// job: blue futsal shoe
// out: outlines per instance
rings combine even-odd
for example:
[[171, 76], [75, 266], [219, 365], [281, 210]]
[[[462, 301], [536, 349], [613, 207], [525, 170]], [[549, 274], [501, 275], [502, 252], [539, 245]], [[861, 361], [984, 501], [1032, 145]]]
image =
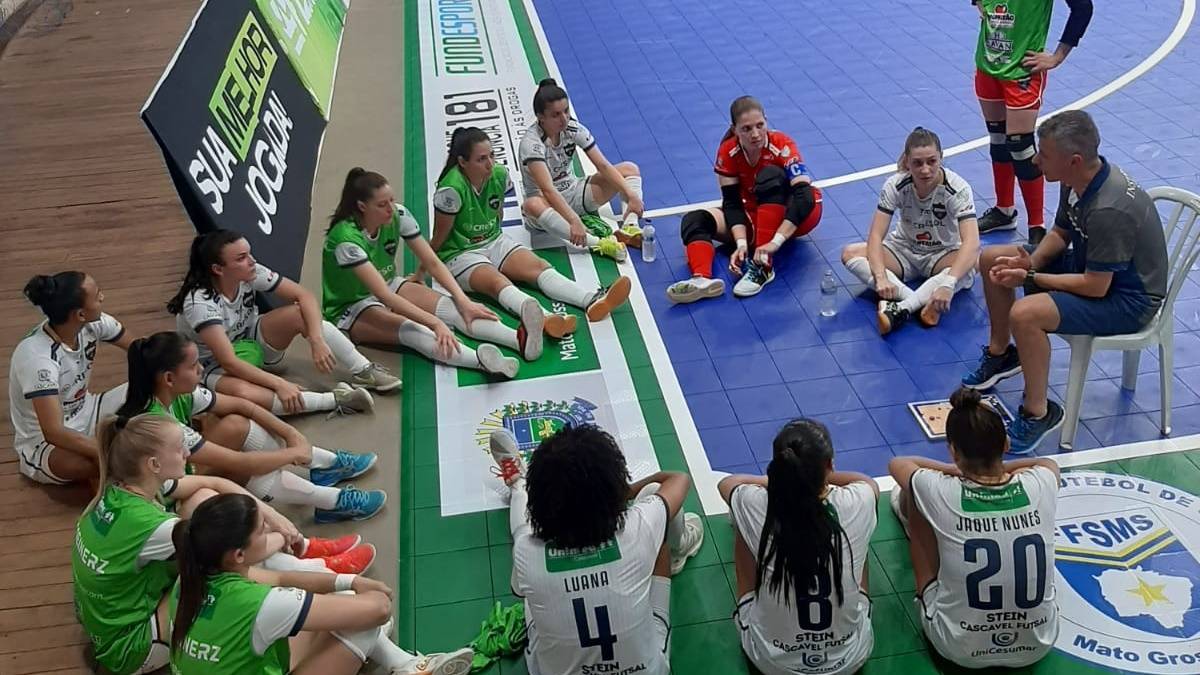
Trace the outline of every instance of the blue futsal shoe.
[[1010, 453], [1016, 455], [1025, 455], [1033, 452], [1046, 437], [1063, 424], [1064, 418], [1064, 412], [1062, 407], [1054, 401], [1047, 400], [1047, 413], [1042, 418], [1034, 418], [1027, 413], [1022, 405], [1019, 409], [1018, 415], [1010, 424], [1008, 430], [1010, 441]]
[[343, 450], [335, 450], [336, 458], [334, 464], [329, 468], [310, 469], [310, 479], [314, 484], [325, 487], [329, 487], [341, 482], [355, 478], [365, 473], [376, 464], [378, 457], [375, 453], [353, 453]]
[[1009, 344], [1003, 355], [997, 356], [991, 354], [987, 345], [982, 348], [983, 354], [978, 365], [975, 370], [963, 376], [961, 381], [963, 386], [971, 389], [980, 390], [990, 389], [1002, 380], [1015, 375], [1021, 372], [1021, 365], [1015, 345]]
[[314, 522], [318, 524], [347, 521], [359, 521], [368, 519], [378, 514], [382, 509], [387, 500], [387, 494], [381, 490], [363, 491], [348, 485], [340, 491], [335, 508], [330, 510], [320, 509], [315, 509]]

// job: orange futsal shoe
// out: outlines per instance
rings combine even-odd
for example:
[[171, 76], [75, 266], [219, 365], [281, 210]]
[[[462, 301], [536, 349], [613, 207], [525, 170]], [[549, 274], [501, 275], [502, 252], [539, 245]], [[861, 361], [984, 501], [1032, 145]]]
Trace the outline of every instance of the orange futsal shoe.
[[363, 537], [356, 535], [348, 535], [334, 539], [325, 539], [317, 537], [311, 537], [307, 539], [307, 545], [302, 555], [298, 556], [305, 559], [322, 558], [343, 554], [361, 543]]
[[339, 574], [362, 574], [370, 568], [376, 558], [376, 548], [371, 544], [361, 544], [343, 553], [324, 558], [325, 565], [330, 570]]

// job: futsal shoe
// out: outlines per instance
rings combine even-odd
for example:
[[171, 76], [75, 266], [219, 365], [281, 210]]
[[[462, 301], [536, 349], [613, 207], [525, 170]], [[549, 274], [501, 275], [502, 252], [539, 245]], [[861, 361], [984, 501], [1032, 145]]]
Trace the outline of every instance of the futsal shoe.
[[332, 390], [335, 402], [334, 414], [344, 414], [372, 412], [374, 408], [373, 399], [367, 389], [356, 388], [345, 382], [340, 382]]
[[365, 473], [375, 465], [378, 459], [376, 453], [353, 453], [343, 450], [335, 450], [335, 460], [332, 466], [325, 468], [316, 468], [310, 469], [310, 481], [318, 486], [329, 487], [341, 482], [355, 478]]
[[369, 543], [359, 545], [343, 553], [323, 558], [326, 566], [329, 570], [339, 574], [363, 574], [372, 566], [377, 554], [375, 546]]
[[611, 258], [618, 262], [624, 262], [628, 256], [625, 245], [621, 243], [615, 235], [611, 235], [600, 239], [596, 245], [592, 246], [590, 250], [594, 253], [606, 257]]
[[1040, 418], [1034, 418], [1025, 411], [1024, 406], [1019, 408], [1017, 417], [1009, 425], [1008, 432], [1010, 443], [1009, 453], [1016, 455], [1025, 455], [1033, 452], [1046, 437], [1061, 426], [1065, 416], [1062, 407], [1052, 400], [1047, 400], [1047, 412]]
[[471, 670], [474, 658], [474, 651], [470, 648], [463, 648], [453, 652], [424, 655], [418, 655], [417, 659], [407, 668], [392, 668], [389, 675], [467, 675]]
[[685, 304], [695, 302], [702, 299], [713, 298], [721, 296], [725, 289], [724, 281], [720, 279], [695, 276], [688, 279], [676, 282], [667, 288], [666, 294], [668, 299], [677, 304]]
[[507, 357], [496, 346], [489, 343], [482, 343], [477, 347], [476, 352], [481, 368], [484, 372], [503, 376], [508, 379], [516, 378], [520, 365], [520, 361], [513, 357]]
[[368, 367], [352, 376], [352, 383], [355, 387], [373, 390], [382, 393], [390, 392], [402, 388], [402, 379], [393, 374], [385, 367], [376, 363], [371, 363]]
[[672, 550], [671, 554], [670, 569], [672, 577], [682, 571], [688, 559], [696, 555], [702, 546], [704, 537], [704, 530], [702, 520], [696, 513], [683, 513], [683, 520], [684, 532], [681, 538], [678, 551]]
[[555, 339], [561, 339], [575, 332], [577, 320], [574, 315], [566, 314], [549, 314], [544, 317], [543, 329], [545, 334]]
[[764, 287], [775, 279], [775, 274], [772, 268], [761, 265], [753, 260], [746, 264], [745, 272], [733, 287], [733, 294], [737, 297], [750, 297], [758, 294]]
[[1028, 243], [1033, 246], [1038, 246], [1044, 238], [1046, 233], [1046, 230], [1045, 226], [1032, 226], [1028, 228], [1028, 236], [1027, 234]]
[[642, 247], [643, 235], [643, 229], [634, 222], [630, 222], [615, 230], [613, 235], [618, 242], [629, 248], [639, 249]]
[[303, 550], [297, 553], [297, 557], [304, 559], [323, 558], [334, 556], [344, 553], [357, 546], [362, 542], [362, 536], [355, 534], [332, 539], [327, 539], [316, 537], [310, 537], [305, 539]]
[[331, 509], [315, 509], [314, 522], [319, 524], [346, 521], [357, 521], [366, 520], [378, 514], [382, 509], [387, 499], [387, 493], [381, 490], [363, 491], [352, 486], [348, 486], [340, 490], [335, 507]]
[[618, 307], [626, 302], [631, 292], [631, 280], [627, 277], [621, 276], [616, 279], [611, 286], [599, 289], [588, 304], [586, 311], [589, 321], [595, 322], [600, 321], [607, 317]]
[[976, 369], [963, 377], [961, 382], [964, 387], [979, 390], [990, 389], [1002, 380], [1015, 375], [1021, 372], [1021, 365], [1015, 345], [1009, 344], [1003, 355], [992, 355], [989, 346], [985, 345], [982, 348], [983, 353]]
[[496, 429], [489, 436], [489, 448], [496, 465], [492, 470], [493, 474], [497, 476], [510, 488], [520, 481], [524, 481], [525, 473], [525, 463], [520, 453], [518, 443], [514, 435], [506, 429]]
[[900, 304], [894, 301], [880, 300], [877, 309], [877, 324], [880, 335], [886, 335], [906, 321], [910, 318], [910, 313], [907, 309], [901, 308]]
[[1014, 208], [1011, 214], [1007, 214], [998, 207], [989, 207], [978, 220], [978, 228], [980, 234], [985, 234], [991, 232], [1008, 231], [1016, 229], [1017, 210]]
[[527, 361], [535, 361], [541, 356], [543, 348], [543, 334], [546, 316], [537, 300], [532, 298], [527, 298], [521, 305], [520, 317], [521, 323], [517, 330], [518, 346], [523, 358]]
[[926, 327], [934, 327], [940, 322], [940, 313], [934, 308], [932, 303], [927, 303], [921, 310], [918, 316], [918, 318], [921, 324]]

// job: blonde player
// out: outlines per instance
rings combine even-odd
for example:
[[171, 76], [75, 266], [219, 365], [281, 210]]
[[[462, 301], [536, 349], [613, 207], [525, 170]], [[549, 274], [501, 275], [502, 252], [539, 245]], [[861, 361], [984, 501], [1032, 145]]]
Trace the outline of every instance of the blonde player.
[[871, 654], [874, 642], [867, 591], [866, 566], [869, 540], [876, 525], [877, 484], [867, 475], [833, 470], [834, 453], [827, 429], [817, 421], [801, 419], [787, 423], [773, 441], [773, 457], [765, 476], [728, 476], [717, 487], [728, 504], [735, 529], [734, 557], [739, 599], [735, 613], [743, 650], [763, 675], [810, 673], [829, 675], [856, 672]]
[[951, 397], [952, 409], [946, 422], [952, 465], [917, 457], [894, 457], [888, 468], [898, 487], [892, 491], [892, 507], [908, 532], [920, 616], [925, 635], [943, 657], [963, 667], [1022, 667], [1037, 662], [1053, 648], [1059, 628], [1055, 598], [1054, 529], [1059, 470], [1053, 460], [1040, 458], [1001, 462], [1009, 443], [1002, 418], [974, 390], [962, 388]]

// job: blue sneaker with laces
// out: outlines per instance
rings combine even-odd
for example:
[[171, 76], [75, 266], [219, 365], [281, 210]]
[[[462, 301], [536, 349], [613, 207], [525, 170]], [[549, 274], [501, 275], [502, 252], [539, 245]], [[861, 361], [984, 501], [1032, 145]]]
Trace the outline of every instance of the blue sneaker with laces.
[[343, 450], [335, 450], [336, 459], [332, 466], [325, 468], [316, 468], [310, 469], [310, 479], [314, 484], [325, 487], [330, 487], [340, 482], [358, 477], [368, 471], [376, 464], [378, 457], [375, 453], [354, 453]]
[[999, 356], [991, 354], [988, 346], [984, 345], [982, 349], [983, 353], [979, 363], [975, 370], [963, 376], [961, 381], [963, 386], [971, 389], [980, 390], [990, 389], [1002, 380], [1015, 375], [1021, 372], [1021, 365], [1015, 345], [1009, 344], [1003, 354]]
[[1064, 412], [1062, 407], [1054, 401], [1047, 400], [1047, 413], [1040, 418], [1034, 418], [1026, 412], [1023, 406], [1019, 408], [1017, 417], [1009, 424], [1008, 432], [1010, 443], [1009, 453], [1016, 455], [1025, 455], [1033, 452], [1045, 437], [1061, 426], [1064, 420]]
[[368, 519], [378, 514], [382, 509], [387, 500], [387, 494], [381, 490], [363, 491], [348, 485], [340, 491], [335, 508], [330, 510], [320, 509], [315, 509], [314, 522], [320, 524], [353, 520], [359, 521]]

